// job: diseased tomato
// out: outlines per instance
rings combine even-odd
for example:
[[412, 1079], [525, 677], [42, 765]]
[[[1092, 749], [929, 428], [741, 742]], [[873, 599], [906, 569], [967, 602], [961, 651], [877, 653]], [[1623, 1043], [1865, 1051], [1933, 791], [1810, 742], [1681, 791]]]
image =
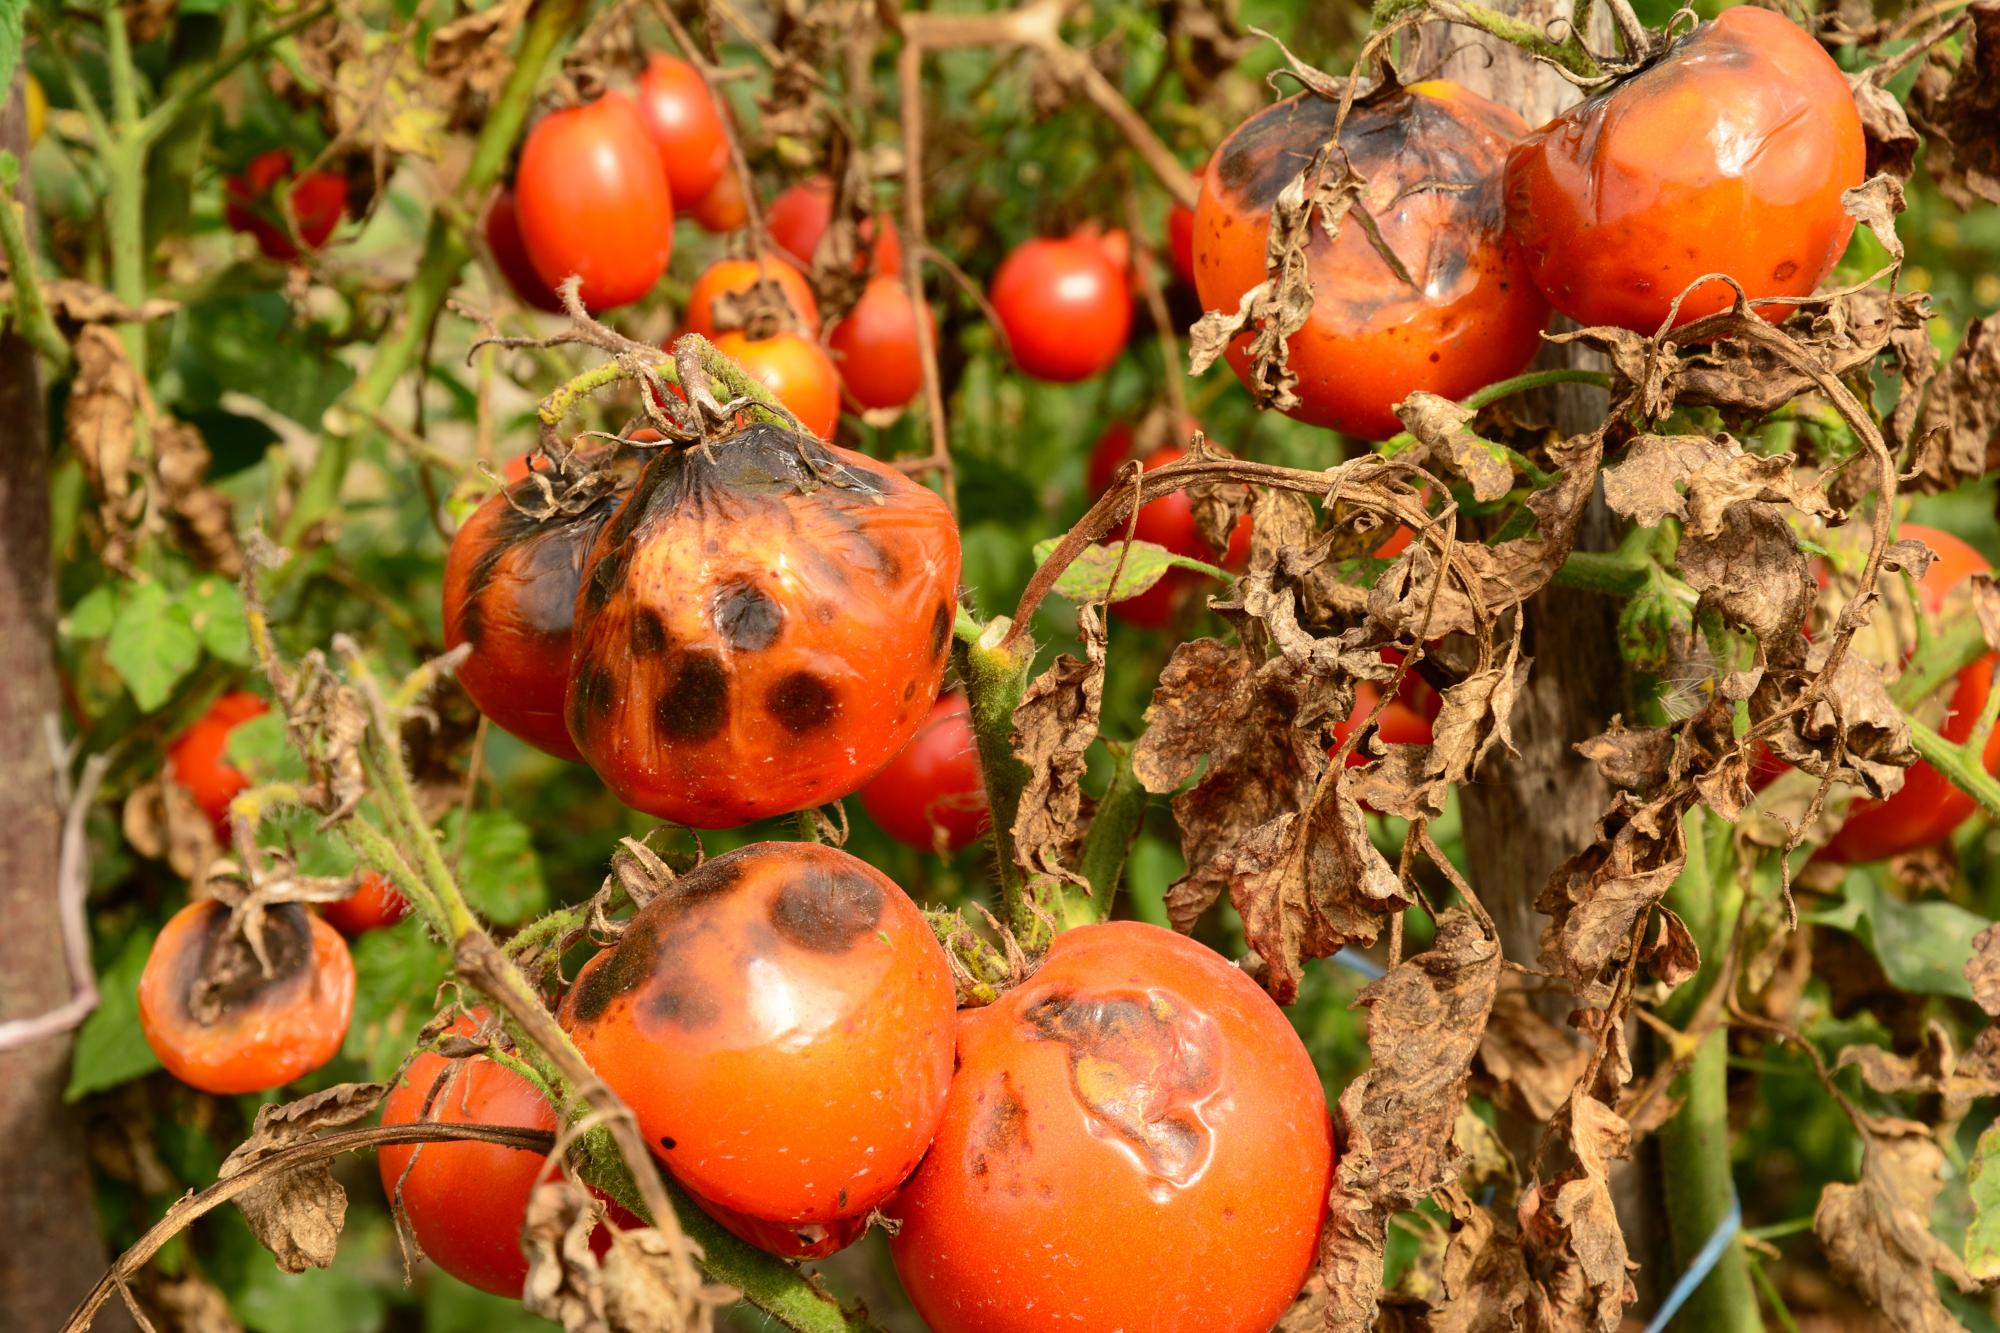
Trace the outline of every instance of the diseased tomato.
[[361, 875], [354, 891], [349, 897], [321, 905], [321, 916], [345, 937], [350, 938], [399, 922], [410, 912], [411, 904], [380, 871], [368, 870]]
[[872, 819], [891, 837], [922, 852], [950, 853], [969, 845], [990, 826], [990, 815], [968, 706], [964, 695], [954, 692], [938, 698], [929, 718], [909, 742], [860, 792], [861, 803]]
[[268, 712], [268, 704], [257, 695], [239, 691], [224, 694], [196, 721], [171, 742], [166, 751], [166, 776], [184, 789], [212, 823], [218, 843], [227, 848], [234, 840], [228, 810], [235, 797], [249, 786], [248, 778], [224, 759], [229, 734], [237, 725]]
[[797, 329], [815, 335], [819, 327], [819, 310], [808, 281], [796, 267], [776, 255], [767, 254], [761, 259], [722, 259], [712, 264], [697, 277], [690, 294], [685, 315], [686, 330], [714, 340], [722, 331], [745, 327], [743, 305], [757, 303], [744, 301], [758, 284], [774, 284], [782, 301], [776, 308], [796, 321]]
[[207, 898], [189, 904], [168, 920], [155, 940], [139, 981], [138, 1012], [143, 1035], [168, 1072], [190, 1086], [223, 1096], [277, 1088], [326, 1064], [342, 1046], [352, 1012], [356, 972], [346, 944], [335, 929], [294, 902], [269, 906], [263, 913], [263, 941], [271, 972], [266, 976], [247, 942], [233, 929], [229, 907]]
[[[822, 175], [797, 183], [780, 192], [767, 211], [766, 221], [772, 240], [802, 266], [810, 270], [819, 243], [831, 223], [835, 192], [832, 182]], [[902, 256], [899, 232], [887, 213], [879, 213], [859, 224], [857, 240], [866, 249], [854, 259], [856, 270], [891, 276], [900, 273]]]
[[584, 965], [561, 1010], [561, 1020], [593, 1067], [633, 1110], [643, 1135], [675, 1177], [702, 1198], [762, 1222], [793, 1225], [863, 1219], [900, 1185], [930, 1144], [952, 1075], [954, 991], [945, 957], [918, 907], [887, 877], [846, 852], [818, 844], [760, 843], [714, 858], [676, 881], [633, 918], [617, 945]]
[[725, 234], [739, 229], [747, 223], [749, 214], [741, 179], [735, 171], [729, 170], [705, 193], [687, 206], [687, 211], [702, 229], [712, 234]]
[[[1239, 569], [1247, 562], [1252, 526], [1248, 514], [1240, 518], [1231, 533], [1228, 549], [1220, 558], [1199, 533], [1190, 496], [1184, 491], [1175, 491], [1141, 506], [1134, 529], [1134, 539], [1160, 546], [1174, 554]], [[1174, 568], [1147, 590], [1111, 604], [1112, 613], [1126, 622], [1142, 628], [1158, 629], [1170, 624], [1195, 591], [1211, 578], [1194, 571]], [[1182, 459], [1186, 451], [1177, 445], [1162, 445], [1142, 460], [1142, 471], [1150, 471]], [[1115, 437], [1109, 431], [1093, 455], [1093, 469], [1098, 469], [1097, 457]], [[1122, 527], [1104, 539], [1108, 543], [1122, 542], [1124, 534]], [[1197, 429], [1190, 422], [1189, 437]]]
[[[1536, 283], [1557, 309], [1586, 325], [1612, 324], [1650, 335], [1665, 322], [1675, 297], [1710, 272], [1732, 275], [1751, 297], [1808, 295], [1839, 260], [1855, 225], [1840, 201], [1844, 190], [1862, 184], [1866, 151], [1859, 113], [1841, 70], [1812, 36], [1778, 12], [1742, 5], [1696, 27], [1647, 70], [1573, 107], [1522, 140], [1509, 157], [1506, 170], [1507, 217]], [[1735, 293], [1719, 280], [1697, 290], [1680, 306], [1678, 325], [1728, 307]], [[1791, 306], [1762, 308], [1766, 319], [1783, 320]]]
[[562, 313], [561, 300], [551, 286], [542, 279], [529, 258], [520, 234], [516, 202], [512, 190], [503, 186], [493, 196], [484, 219], [484, 235], [496, 266], [520, 301], [531, 308], [550, 313]]
[[648, 127], [630, 98], [614, 91], [589, 104], [551, 112], [535, 124], [524, 145], [514, 183], [519, 229], [534, 269], [553, 290], [571, 275], [581, 275], [581, 300], [593, 311], [608, 310], [643, 298], [666, 271], [672, 248], [674, 207], [667, 177]]
[[[1206, 1333], [1266, 1333], [1287, 1308], [1313, 1266], [1333, 1158], [1331, 1128], [1318, 1074], [1281, 1011], [1254, 982], [1201, 944], [1147, 924], [1116, 922], [1076, 928], [1058, 935], [1039, 971], [995, 1003], [959, 1016], [958, 1071], [931, 1151], [888, 1211], [901, 1222], [889, 1241], [896, 1268], [916, 1309], [935, 1333], [1025, 1333], [1056, 1328], [1202, 1330]], [[1121, 1236], [1172, 1263], [1135, 1262], [1131, 1246], [1103, 1242]]]
[[838, 421], [841, 386], [839, 375], [826, 351], [805, 336], [793, 331], [779, 331], [766, 338], [751, 338], [742, 331], [721, 332], [715, 339], [715, 346], [771, 391], [815, 437], [831, 439]]
[[634, 93], [638, 110], [656, 146], [676, 205], [687, 205], [707, 194], [729, 173], [730, 151], [723, 117], [696, 67], [688, 61], [661, 53], [653, 53]]
[[927, 305], [912, 301], [899, 278], [878, 276], [868, 282], [854, 307], [829, 335], [829, 348], [836, 359], [838, 372], [850, 398], [863, 409], [891, 409], [905, 407], [922, 390], [923, 378], [916, 315], [920, 308], [935, 340], [935, 321]]
[[1081, 234], [1063, 238], [1033, 238], [1019, 245], [1004, 260], [992, 280], [990, 300], [1009, 343], [1015, 363], [1026, 374], [1049, 381], [1075, 381], [1098, 374], [1113, 363], [1126, 345], [1131, 323], [1131, 291], [1126, 273], [1108, 258], [1101, 236]]
[[566, 701], [571, 735], [592, 766], [635, 809], [697, 827], [725, 827], [820, 804], [853, 792], [900, 750], [928, 715], [941, 681], [956, 614], [960, 553], [954, 520], [939, 497], [883, 463], [787, 430], [758, 423], [704, 448], [660, 453], [596, 544], [577, 603], [575, 650]]
[[[288, 148], [265, 151], [252, 160], [241, 175], [230, 177], [225, 184], [225, 219], [232, 230], [253, 235], [262, 254], [277, 261], [292, 261], [301, 255], [286, 225], [276, 194], [277, 187], [293, 175], [293, 157]], [[298, 240], [309, 250], [318, 250], [330, 237], [347, 210], [347, 185], [340, 175], [314, 170], [293, 181], [286, 190]]]
[[845, 1248], [866, 1233], [870, 1220], [866, 1217], [837, 1219], [831, 1222], [787, 1223], [764, 1220], [727, 1208], [689, 1190], [689, 1197], [708, 1215], [730, 1233], [750, 1244], [781, 1257], [796, 1260], [823, 1258]]
[[[1289, 415], [1364, 439], [1384, 439], [1402, 429], [1391, 409], [1418, 389], [1456, 399], [1526, 367], [1550, 316], [1503, 224], [1500, 171], [1507, 152], [1526, 127], [1515, 113], [1447, 81], [1432, 79], [1355, 106], [1341, 132], [1340, 144], [1368, 185], [1358, 202], [1408, 276], [1399, 276], [1378, 251], [1360, 220], [1350, 216], [1331, 243], [1317, 224], [1308, 230], [1307, 259], [1314, 300], [1308, 321], [1287, 343], [1300, 401]], [[1251, 116], [1218, 148], [1205, 177], [1196, 215], [1193, 254], [1198, 295], [1209, 310], [1236, 311], [1244, 294], [1264, 280], [1271, 209], [1281, 191], [1331, 135], [1338, 105], [1304, 93]], [[1227, 353], [1240, 378], [1249, 376], [1247, 329]]]
[[557, 513], [541, 518], [548, 505], [539, 478], [525, 478], [488, 499], [467, 519], [454, 538], [444, 569], [443, 622], [447, 648], [469, 642], [473, 652], [458, 669], [458, 678], [477, 706], [496, 725], [558, 758], [580, 759], [565, 727], [563, 701], [570, 661], [572, 619], [587, 554], [634, 481], [643, 460], [637, 452], [581, 452], [569, 480], [547, 477], [557, 497]]

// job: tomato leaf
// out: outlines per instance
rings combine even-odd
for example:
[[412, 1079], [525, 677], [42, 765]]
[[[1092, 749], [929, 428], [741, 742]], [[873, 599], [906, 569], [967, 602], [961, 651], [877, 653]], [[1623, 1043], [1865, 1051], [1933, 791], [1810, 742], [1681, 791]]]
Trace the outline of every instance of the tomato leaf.
[[250, 719], [230, 729], [225, 744], [225, 758], [256, 785], [277, 781], [303, 780], [306, 775], [304, 765], [287, 735], [283, 718], [273, 711]]
[[[504, 925], [518, 924], [547, 910], [550, 895], [527, 827], [506, 811], [475, 811], [467, 824], [457, 870], [458, 881], [469, 902], [488, 920]], [[447, 854], [459, 843], [460, 812], [453, 810], [442, 823], [441, 832]]]
[[[1122, 543], [1114, 542], [1087, 547], [1059, 576], [1054, 591], [1073, 602], [1092, 602], [1106, 600], [1121, 601], [1149, 590], [1176, 567], [1212, 573], [1212, 565], [1175, 554], [1150, 542], [1133, 541], [1121, 570], [1119, 564]], [[1045, 560], [1058, 544], [1055, 538], [1037, 543], [1034, 549], [1037, 565]]]
[[187, 609], [191, 624], [207, 651], [216, 658], [238, 665], [247, 665], [253, 660], [245, 609], [240, 592], [234, 584], [222, 578], [211, 576], [199, 580], [182, 594], [181, 602]]
[[1973, 1215], [1966, 1237], [1965, 1256], [1971, 1276], [1982, 1282], [1991, 1282], [2000, 1276], [2000, 1161], [2000, 1122], [1995, 1122], [1980, 1136], [1968, 1176]]
[[81, 599], [66, 617], [63, 628], [68, 637], [79, 640], [96, 640], [107, 636], [115, 622], [119, 605], [119, 585], [106, 582], [99, 584]]
[[142, 710], [150, 712], [161, 707], [200, 659], [201, 644], [184, 606], [173, 600], [156, 582], [136, 585], [117, 613], [106, 643], [106, 657]]
[[1903, 991], [1972, 999], [1973, 993], [1964, 971], [1974, 952], [1974, 938], [1991, 923], [1986, 919], [1945, 900], [1930, 900], [1910, 903], [1885, 895], [1868, 872], [1852, 871], [1843, 883], [1844, 903], [1807, 916], [1810, 921], [1854, 934], [1871, 949], [1892, 984]]
[[143, 1036], [138, 1020], [137, 986], [151, 947], [151, 932], [137, 932], [128, 937], [116, 958], [98, 979], [100, 1002], [78, 1030], [64, 1101], [72, 1102], [147, 1074], [162, 1066]]

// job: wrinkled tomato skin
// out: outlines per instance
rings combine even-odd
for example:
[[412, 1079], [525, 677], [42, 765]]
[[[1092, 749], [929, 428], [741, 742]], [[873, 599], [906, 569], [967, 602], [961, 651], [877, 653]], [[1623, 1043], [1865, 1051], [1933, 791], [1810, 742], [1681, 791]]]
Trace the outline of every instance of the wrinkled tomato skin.
[[[901, 1223], [889, 1245], [906, 1293], [934, 1333], [1038, 1333], [1052, 1328], [1201, 1330], [1205, 1333], [1266, 1333], [1287, 1309], [1313, 1265], [1334, 1154], [1328, 1112], [1312, 1061], [1276, 1005], [1245, 975], [1199, 943], [1146, 924], [1114, 921], [1059, 934], [1039, 972], [995, 1003], [960, 1015], [957, 1075], [930, 1154], [888, 1211]], [[1172, 1263], [1135, 1262], [1130, 1246], [1140, 1244]]]
[[[251, 160], [242, 175], [229, 178], [225, 186], [225, 218], [231, 229], [252, 235], [265, 256], [285, 263], [301, 256], [284, 223], [275, 194], [278, 186], [292, 176], [293, 158], [288, 149], [272, 149]], [[318, 250], [331, 236], [347, 209], [347, 186], [342, 176], [316, 170], [294, 180], [287, 190], [299, 240], [310, 250]]]
[[626, 805], [694, 827], [727, 827], [824, 803], [855, 791], [899, 750], [928, 716], [940, 685], [956, 617], [960, 553], [956, 526], [939, 497], [881, 462], [761, 423], [703, 449], [661, 453], [595, 545], [577, 603], [575, 652], [566, 702], [571, 736]]
[[827, 342], [848, 395], [861, 409], [897, 409], [909, 404], [922, 389], [923, 381], [917, 322], [920, 309], [935, 342], [935, 321], [928, 307], [911, 300], [899, 278], [881, 276], [870, 280], [852, 310], [832, 331]]
[[166, 775], [185, 790], [210, 821], [220, 845], [230, 846], [233, 836], [229, 816], [230, 803], [249, 785], [248, 778], [224, 759], [228, 737], [235, 727], [268, 711], [268, 704], [257, 695], [239, 691], [221, 695], [197, 721], [175, 738], [166, 751]]
[[1111, 261], [1101, 235], [1080, 234], [1064, 238], [1034, 238], [1020, 244], [1006, 257], [992, 280], [990, 299], [1019, 370], [1033, 377], [1054, 382], [1071, 382], [1091, 377], [1110, 367], [1125, 347], [1131, 326], [1131, 293], [1127, 275]]
[[838, 423], [842, 381], [831, 359], [819, 345], [795, 331], [780, 331], [766, 338], [753, 339], [740, 331], [726, 331], [715, 338], [714, 345], [773, 393], [814, 436], [830, 440]]
[[955, 852], [969, 845], [990, 826], [990, 814], [966, 697], [955, 692], [938, 698], [931, 715], [912, 739], [860, 792], [861, 803], [873, 820], [891, 837], [921, 852]]
[[652, 137], [631, 98], [612, 91], [591, 104], [550, 112], [528, 133], [514, 181], [519, 229], [528, 255], [538, 275], [554, 291], [571, 275], [581, 275], [580, 299], [592, 311], [604, 311], [638, 300], [650, 291], [667, 269], [672, 247], [674, 213], [671, 191]]
[[722, 259], [710, 265], [697, 278], [691, 290], [685, 315], [686, 330], [714, 340], [723, 332], [740, 326], [723, 322], [714, 305], [719, 298], [746, 293], [758, 282], [776, 283], [797, 322], [797, 331], [815, 334], [820, 324], [817, 302], [805, 275], [787, 260], [767, 253], [763, 259]]
[[733, 171], [725, 171], [715, 185], [687, 206], [687, 212], [703, 230], [711, 234], [726, 234], [742, 228], [748, 222], [748, 206], [740, 177]]
[[346, 943], [334, 928], [293, 902], [268, 907], [264, 917], [264, 939], [273, 974], [233, 983], [218, 998], [220, 1013], [207, 1023], [195, 1012], [195, 992], [209, 955], [224, 942], [230, 910], [217, 900], [191, 902], [166, 922], [155, 941], [139, 980], [138, 1009], [142, 1033], [169, 1073], [188, 1085], [221, 1096], [275, 1089], [323, 1066], [338, 1053], [347, 1032], [355, 994], [355, 970]]
[[[766, 224], [773, 241], [804, 268], [811, 269], [819, 243], [831, 222], [835, 191], [831, 180], [821, 175], [795, 184], [780, 192], [766, 212]], [[873, 274], [900, 274], [902, 254], [899, 232], [887, 214], [878, 214], [860, 222], [857, 240], [868, 249], [854, 259], [857, 272], [872, 264]]]
[[[1135, 540], [1157, 544], [1175, 555], [1217, 563], [1217, 554], [1200, 534], [1189, 495], [1184, 491], [1175, 491], [1141, 506], [1134, 529]], [[1171, 623], [1196, 588], [1212, 580], [1198, 572], [1175, 568], [1148, 589], [1111, 605], [1112, 614], [1139, 628], [1162, 629]], [[1247, 514], [1241, 517], [1232, 531], [1229, 546], [1218, 561], [1228, 569], [1241, 569], [1248, 559], [1252, 521]], [[1163, 445], [1142, 459], [1142, 471], [1151, 471], [1185, 457], [1185, 450], [1177, 445]], [[1098, 452], [1110, 452], [1102, 439], [1092, 462], [1094, 472], [1098, 467]], [[1108, 543], [1123, 541], [1123, 529], [1104, 539]], [[1195, 427], [1191, 426], [1182, 434], [1189, 437]]]
[[555, 291], [540, 276], [529, 257], [520, 233], [516, 200], [512, 190], [502, 186], [491, 199], [484, 221], [484, 235], [496, 266], [518, 299], [531, 308], [548, 313], [561, 313], [563, 306]]
[[396, 924], [408, 914], [412, 905], [381, 872], [370, 870], [361, 876], [354, 891], [349, 897], [325, 904], [321, 908], [321, 916], [345, 937], [351, 939], [372, 930]]
[[[1380, 101], [1355, 106], [1341, 133], [1341, 145], [1369, 184], [1360, 200], [1415, 286], [1403, 282], [1351, 217], [1330, 243], [1320, 227], [1311, 227], [1306, 256], [1314, 293], [1310, 317], [1287, 344], [1300, 402], [1288, 414], [1360, 439], [1383, 440], [1402, 428], [1392, 408], [1419, 389], [1455, 399], [1522, 370], [1535, 355], [1550, 314], [1504, 227], [1500, 171], [1506, 154], [1526, 127], [1513, 112], [1446, 81], [1432, 80], [1407, 87]], [[1206, 309], [1234, 312], [1244, 294], [1264, 279], [1271, 209], [1279, 193], [1331, 135], [1338, 105], [1308, 93], [1279, 103], [1246, 120], [1217, 150], [1205, 176], [1196, 213], [1193, 253], [1197, 291]], [[1249, 376], [1247, 329], [1227, 354], [1240, 378]]]
[[652, 55], [635, 91], [636, 106], [655, 145], [676, 206], [692, 203], [712, 190], [728, 172], [731, 158], [722, 114], [697, 70], [690, 62], [657, 52]]
[[585, 964], [559, 1015], [590, 1063], [634, 1112], [643, 1135], [673, 1176], [702, 1198], [765, 1223], [800, 1225], [863, 1219], [897, 1188], [923, 1155], [942, 1111], [952, 1071], [954, 992], [944, 956], [919, 909], [890, 879], [844, 851], [818, 844], [760, 843], [712, 859], [676, 881], [635, 917], [617, 945]]
[[[1863, 181], [1865, 146], [1860, 117], [1842, 72], [1814, 38], [1780, 13], [1743, 5], [1684, 35], [1660, 63], [1569, 110], [1523, 139], [1510, 156], [1506, 171], [1508, 217], [1536, 283], [1558, 310], [1586, 325], [1612, 324], [1650, 335], [1665, 324], [1676, 296], [1710, 272], [1730, 274], [1753, 297], [1809, 295], [1839, 260], [1854, 226], [1840, 195]], [[1718, 280], [1691, 292], [1675, 319], [1676, 326], [1729, 307], [1735, 292]], [[1791, 306], [1761, 307], [1765, 319], [1783, 320]]]

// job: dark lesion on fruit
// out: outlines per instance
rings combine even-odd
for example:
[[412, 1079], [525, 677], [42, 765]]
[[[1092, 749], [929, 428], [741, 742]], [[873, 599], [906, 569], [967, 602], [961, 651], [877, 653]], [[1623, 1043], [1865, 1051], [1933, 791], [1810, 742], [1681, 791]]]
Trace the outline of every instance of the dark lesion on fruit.
[[998, 1091], [979, 1115], [969, 1137], [967, 1167], [969, 1174], [975, 1178], [987, 1175], [999, 1161], [1028, 1149], [1028, 1117], [1025, 1105], [1013, 1084], [1011, 1074], [1003, 1073]]
[[268, 1001], [273, 996], [305, 982], [314, 963], [310, 915], [300, 903], [284, 903], [267, 906], [262, 913], [261, 936], [268, 972], [242, 931], [231, 927], [231, 910], [222, 902], [210, 900], [200, 921], [198, 942], [182, 954], [176, 974], [175, 992], [188, 1019], [203, 1026], [222, 1021], [239, 1009]]
[[765, 707], [793, 736], [805, 735], [829, 725], [839, 713], [839, 700], [833, 686], [824, 679], [806, 671], [797, 671], [788, 674], [771, 686], [765, 697]]
[[568, 710], [567, 723], [573, 737], [580, 739], [596, 724], [609, 716], [616, 701], [616, 677], [607, 668], [586, 660], [578, 665], [574, 678], [569, 687], [566, 701]]
[[622, 580], [630, 552], [623, 545], [615, 545], [594, 563], [588, 577], [584, 594], [585, 609], [592, 612], [600, 611], [610, 602]]
[[931, 655], [935, 658], [942, 655], [949, 643], [952, 629], [956, 619], [954, 606], [949, 602], [940, 604], [932, 619], [930, 634]]
[[631, 619], [630, 634], [631, 650], [635, 656], [650, 658], [665, 654], [671, 642], [664, 620], [658, 612], [648, 607], [642, 607], [634, 611]]
[[782, 629], [785, 617], [783, 606], [755, 583], [746, 578], [726, 583], [716, 594], [713, 605], [712, 618], [717, 631], [733, 651], [756, 652], [770, 647], [777, 639]]
[[730, 677], [727, 669], [713, 653], [691, 651], [682, 657], [673, 679], [656, 701], [654, 712], [656, 730], [661, 737], [674, 742], [696, 742], [708, 740], [719, 734], [727, 724], [730, 710]]
[[810, 952], [832, 955], [845, 953], [879, 924], [884, 904], [880, 886], [871, 878], [855, 870], [808, 865], [791, 870], [773, 902], [770, 913], [772, 924], [783, 939]]
[[658, 963], [659, 939], [656, 923], [642, 912], [632, 920], [616, 946], [604, 957], [604, 961], [585, 972], [575, 985], [570, 998], [571, 1011], [574, 1018], [584, 1023], [595, 1022], [619, 996], [637, 992], [654, 973]]

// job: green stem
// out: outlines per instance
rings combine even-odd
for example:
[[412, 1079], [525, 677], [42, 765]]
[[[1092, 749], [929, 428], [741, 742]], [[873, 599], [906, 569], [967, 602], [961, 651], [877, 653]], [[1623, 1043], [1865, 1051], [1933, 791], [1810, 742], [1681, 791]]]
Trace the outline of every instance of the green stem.
[[164, 134], [181, 115], [248, 60], [263, 53], [278, 42], [307, 28], [331, 12], [331, 4], [321, 4], [301, 12], [278, 26], [245, 41], [207, 64], [193, 80], [178, 87], [157, 102], [153, 108], [133, 126], [134, 139], [150, 144]]
[[[107, 183], [106, 218], [112, 290], [121, 301], [135, 309], [145, 302], [148, 287], [145, 200], [147, 142], [137, 134], [140, 120], [136, 81], [123, 6], [114, 2], [104, 6], [105, 51], [110, 81], [111, 103], [107, 137], [98, 145]], [[147, 333], [142, 323], [122, 324], [121, 335], [138, 382], [148, 382]], [[142, 417], [136, 431], [134, 450], [143, 459], [150, 451], [150, 437]]]
[[1931, 636], [1922, 648], [1912, 654], [1902, 673], [1890, 688], [1890, 697], [1897, 706], [1907, 711], [1920, 705], [1954, 676], [1986, 654], [1988, 649], [1983, 632], [1975, 615], [1962, 615], [1941, 633]]
[[988, 623], [975, 642], [964, 646], [962, 668], [992, 821], [998, 874], [1006, 922], [1024, 949], [1031, 951], [1047, 936], [1048, 924], [1036, 915], [1016, 854], [1012, 831], [1029, 773], [1012, 752], [1013, 716], [1024, 694], [1035, 651], [1032, 640], [1024, 633], [1011, 645], [1006, 640], [1012, 622], [1004, 615]]
[[1558, 585], [1623, 597], [1633, 596], [1645, 588], [1656, 566], [1650, 558], [1610, 553], [1571, 551], [1552, 579]]
[[2000, 816], [2000, 782], [1986, 772], [1977, 754], [1966, 747], [1952, 743], [1915, 718], [1907, 718], [1913, 744], [1921, 758], [1930, 764], [1959, 790], [1972, 797], [1992, 815]]
[[[1568, 368], [1558, 368], [1528, 372], [1487, 385], [1457, 401], [1461, 407], [1477, 410], [1512, 395], [1563, 384], [1585, 384], [1607, 389], [1611, 383], [1611, 376], [1605, 372]], [[1407, 431], [1392, 436], [1375, 447], [1383, 456], [1393, 456], [1415, 446], [1416, 438]], [[1420, 0], [1418, 4], [1403, 7], [1420, 7]]]
[[26, 234], [24, 209], [13, 197], [19, 176], [19, 162], [11, 153], [0, 151], [0, 253], [4, 253], [14, 290], [14, 321], [21, 335], [46, 358], [59, 367], [67, 363], [71, 351], [47, 309]]
[[738, 1290], [743, 1298], [781, 1326], [797, 1333], [865, 1333], [872, 1328], [865, 1318], [850, 1315], [786, 1263], [732, 1235], [693, 1203], [684, 1190], [670, 1179], [666, 1183], [682, 1231], [702, 1248], [701, 1267], [713, 1281]]
[[1129, 748], [1106, 741], [1116, 765], [1083, 838], [1076, 867], [1091, 889], [1087, 901], [1072, 895], [1065, 901], [1066, 924], [1082, 924], [1110, 919], [1124, 868], [1144, 817], [1149, 797], [1133, 771]]

